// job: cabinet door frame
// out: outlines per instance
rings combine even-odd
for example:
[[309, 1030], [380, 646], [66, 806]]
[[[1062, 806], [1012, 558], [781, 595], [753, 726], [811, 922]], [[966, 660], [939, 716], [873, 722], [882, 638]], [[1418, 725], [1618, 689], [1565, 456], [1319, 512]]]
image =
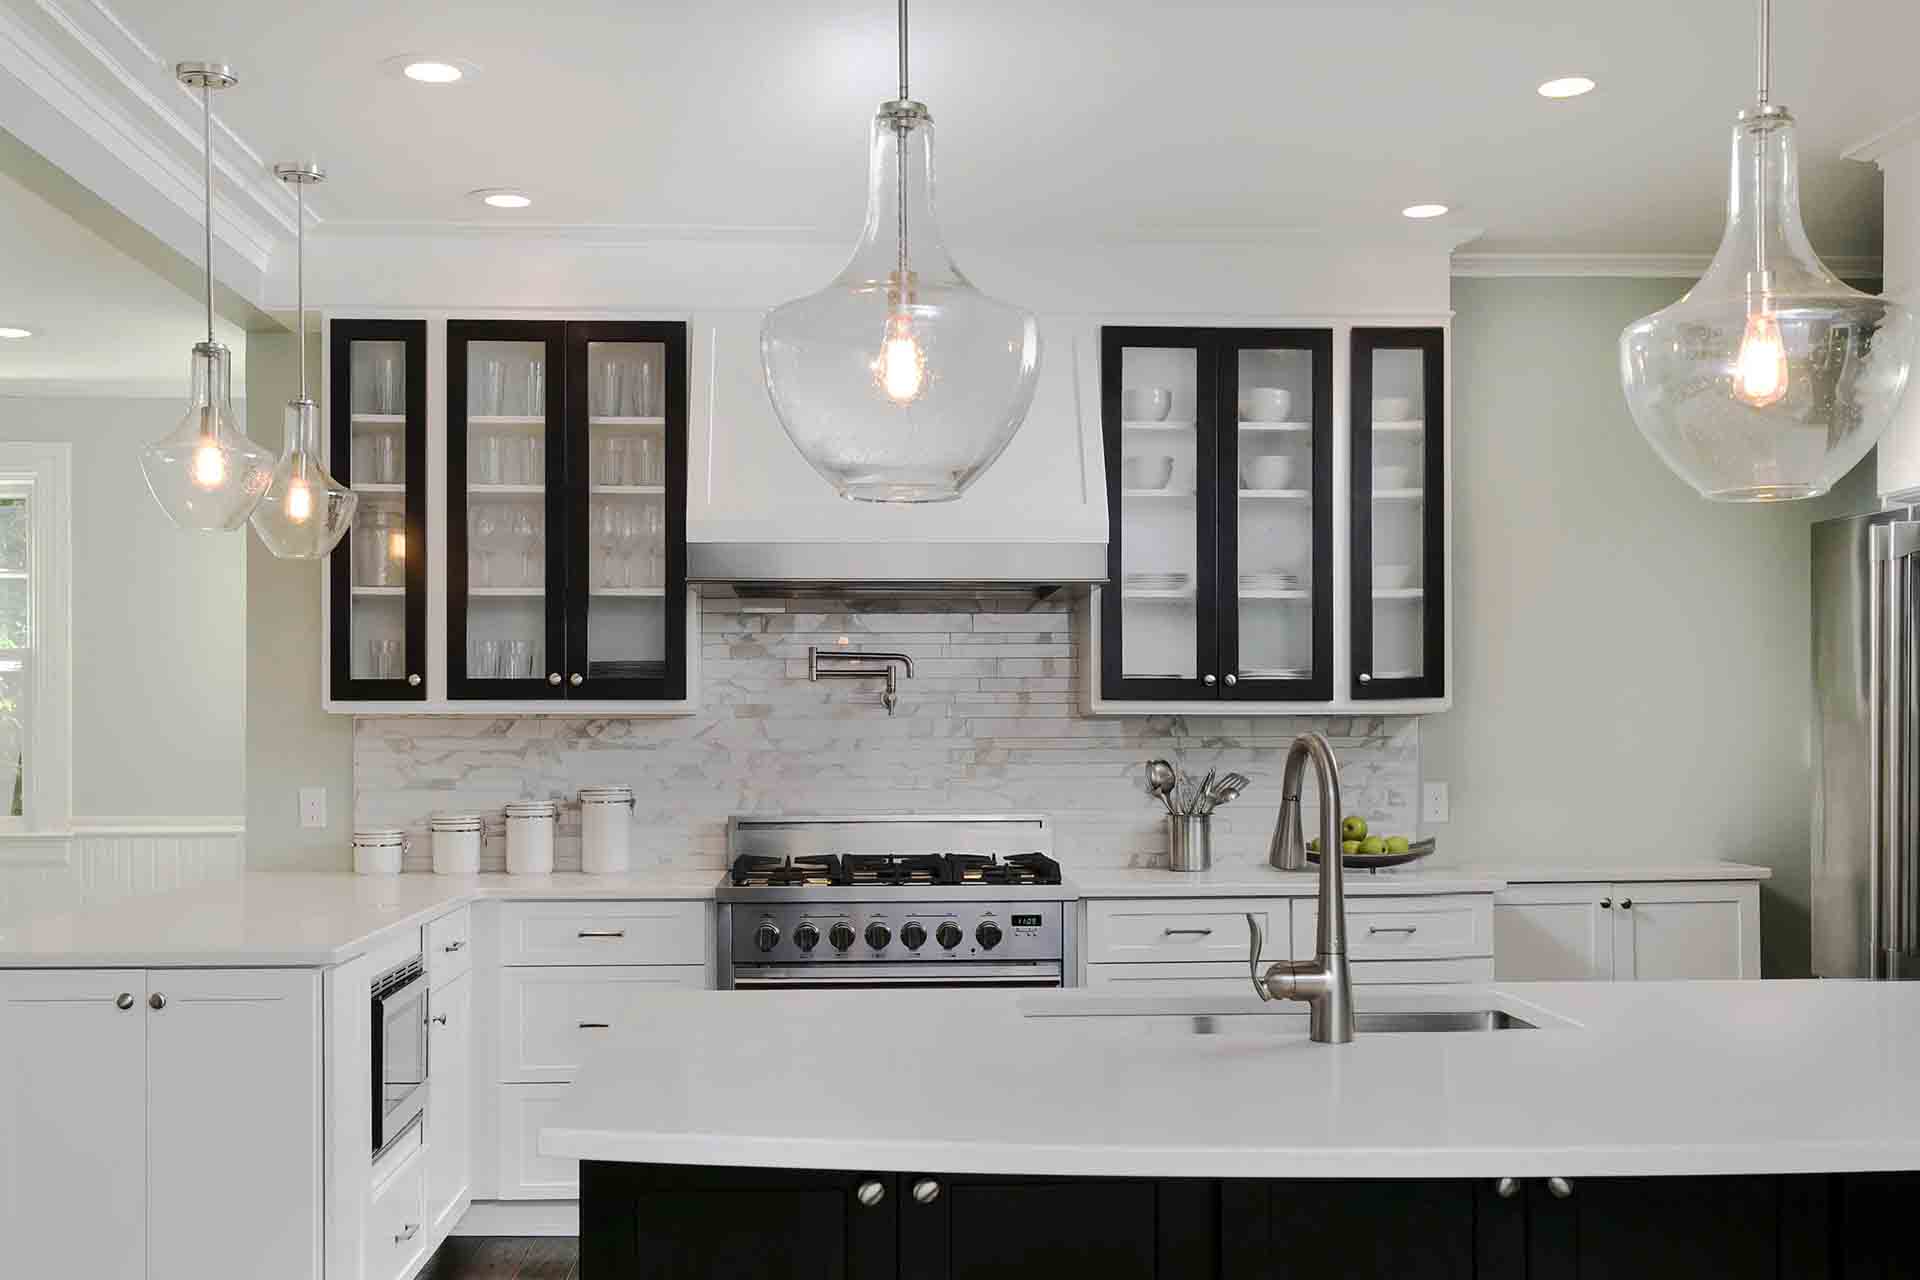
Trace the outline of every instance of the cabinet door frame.
[[329, 402], [329, 471], [342, 484], [352, 485], [352, 344], [357, 341], [397, 341], [404, 344], [406, 385], [405, 467], [406, 475], [404, 502], [406, 539], [404, 627], [408, 671], [392, 679], [352, 677], [352, 593], [353, 529], [328, 557], [330, 583], [328, 698], [343, 701], [424, 701], [428, 696], [427, 606], [428, 564], [431, 553], [427, 501], [428, 450], [427, 323], [424, 319], [332, 319], [330, 325], [327, 395]]
[[[1641, 904], [1731, 904], [1736, 910], [1737, 979], [1758, 979], [1761, 975], [1757, 884], [1749, 881], [1663, 881], [1613, 884], [1612, 957], [1613, 978], [1618, 981], [1638, 981], [1639, 975], [1638, 910]], [[1660, 975], [1687, 978], [1696, 975]]]
[[[1325, 702], [1333, 697], [1333, 369], [1333, 331], [1329, 328], [1217, 329], [1217, 374], [1220, 379], [1216, 485], [1216, 622], [1222, 699], [1242, 701]], [[1238, 558], [1239, 542], [1239, 446], [1243, 436], [1238, 423], [1238, 357], [1243, 350], [1306, 350], [1312, 358], [1311, 455], [1312, 675], [1304, 679], [1251, 679], [1239, 674]]]
[[[566, 599], [568, 590], [569, 540], [555, 531], [567, 528], [565, 477], [567, 473], [564, 377], [553, 377], [553, 371], [563, 369], [565, 322], [548, 320], [448, 320], [446, 352], [447, 551], [446, 556], [447, 695], [449, 699], [497, 702], [563, 699], [566, 683], [552, 681], [549, 674], [560, 669], [556, 659], [566, 654]], [[549, 672], [518, 680], [470, 678], [466, 672], [470, 584], [467, 535], [468, 405], [469, 345], [479, 340], [545, 343], [545, 521], [546, 525], [545, 656]]]
[[[1218, 330], [1194, 327], [1102, 326], [1100, 342], [1100, 384], [1109, 524], [1107, 588], [1100, 593], [1101, 669], [1098, 677], [1103, 698], [1113, 701], [1182, 701], [1217, 700], [1220, 691], [1219, 610], [1217, 559], [1217, 512], [1218, 436], [1221, 426]], [[1195, 351], [1195, 674], [1193, 678], [1124, 676], [1123, 630], [1124, 590], [1123, 547], [1123, 352], [1127, 347], [1188, 348]]]
[[[1440, 699], [1446, 695], [1446, 511], [1445, 330], [1439, 327], [1356, 327], [1351, 330], [1350, 389], [1350, 554], [1352, 673], [1350, 696], [1357, 701]], [[1421, 676], [1401, 679], [1373, 679], [1370, 672], [1374, 661], [1372, 556], [1373, 526], [1373, 430], [1372, 415], [1374, 354], [1386, 350], [1415, 350], [1423, 353], [1422, 520], [1423, 659]]]
[[[562, 491], [572, 508], [566, 527], [570, 577], [565, 604], [567, 698], [587, 700], [677, 701], [686, 697], [686, 550], [688, 414], [688, 325], [682, 321], [567, 321], [564, 327], [566, 404], [562, 421], [566, 442], [566, 469]], [[590, 448], [589, 344], [597, 342], [661, 343], [665, 348], [662, 388], [666, 540], [664, 615], [664, 669], [656, 679], [596, 677], [591, 672], [588, 625], [591, 595], [589, 566]], [[550, 504], [549, 530], [557, 528]], [[549, 551], [561, 539], [549, 537]]]
[[1499, 967], [1503, 953], [1498, 941], [1502, 915], [1537, 908], [1579, 907], [1583, 912], [1583, 924], [1587, 932], [1586, 972], [1582, 981], [1611, 981], [1616, 971], [1617, 914], [1611, 910], [1616, 886], [1606, 882], [1581, 881], [1516, 884], [1511, 885], [1495, 894], [1494, 911], [1496, 981], [1542, 980], [1543, 974], [1501, 972]]

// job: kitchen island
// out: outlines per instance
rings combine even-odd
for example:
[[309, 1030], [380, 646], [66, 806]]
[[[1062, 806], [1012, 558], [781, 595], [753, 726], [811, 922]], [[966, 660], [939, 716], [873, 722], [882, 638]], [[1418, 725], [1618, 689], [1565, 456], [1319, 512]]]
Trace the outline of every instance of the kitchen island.
[[661, 999], [647, 1028], [611, 1042], [592, 1059], [541, 1135], [543, 1153], [583, 1159], [583, 1274], [791, 1274], [796, 1253], [817, 1260], [800, 1273], [827, 1275], [1290, 1275], [1891, 1275], [1913, 1265], [1885, 1208], [1920, 1190], [1920, 988], [1881, 983], [1528, 984], [1363, 994], [1359, 1010], [1492, 1011], [1482, 1021], [1532, 1023], [1504, 1030], [1369, 1034], [1342, 1048], [1307, 1043], [1301, 1014], [1234, 997], [1130, 998], [1063, 992], [690, 993]]

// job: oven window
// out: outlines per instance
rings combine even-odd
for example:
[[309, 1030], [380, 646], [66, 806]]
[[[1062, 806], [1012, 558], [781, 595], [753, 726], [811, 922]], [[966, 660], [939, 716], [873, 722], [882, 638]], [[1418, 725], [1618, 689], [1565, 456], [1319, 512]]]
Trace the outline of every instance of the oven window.
[[382, 1068], [382, 1093], [385, 1113], [390, 1115], [425, 1081], [427, 1073], [426, 1051], [425, 980], [417, 980], [418, 989], [388, 997], [383, 1003]]

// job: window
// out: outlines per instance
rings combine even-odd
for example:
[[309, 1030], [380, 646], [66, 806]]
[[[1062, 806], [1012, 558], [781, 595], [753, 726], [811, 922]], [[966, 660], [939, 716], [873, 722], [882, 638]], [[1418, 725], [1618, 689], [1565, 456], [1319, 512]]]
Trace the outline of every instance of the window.
[[69, 625], [70, 523], [70, 446], [62, 444], [0, 443], [0, 835], [67, 831], [71, 821], [71, 741]]

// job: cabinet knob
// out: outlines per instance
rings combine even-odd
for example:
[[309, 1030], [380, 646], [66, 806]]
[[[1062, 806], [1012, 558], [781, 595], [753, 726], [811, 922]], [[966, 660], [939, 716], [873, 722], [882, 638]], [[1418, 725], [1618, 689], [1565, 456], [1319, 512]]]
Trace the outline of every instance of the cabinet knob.
[[928, 1204], [937, 1199], [941, 1191], [941, 1187], [938, 1181], [930, 1178], [925, 1178], [915, 1182], [912, 1188], [912, 1194], [915, 1201], [921, 1204]]
[[422, 679], [420, 675], [416, 673], [410, 673], [407, 678], [407, 682], [410, 687], [418, 687], [422, 683]]
[[1229, 687], [1233, 687], [1237, 685], [1237, 678], [1235, 674], [1228, 673], [1224, 678], [1225, 685]]
[[1495, 1188], [1496, 1195], [1502, 1199], [1512, 1199], [1519, 1193], [1519, 1184], [1516, 1178], [1510, 1177], [1501, 1177], [1496, 1181]]
[[135, 1002], [134, 996], [128, 992], [123, 992], [118, 995], [115, 1001], [116, 1008], [123, 1011], [131, 1009]]
[[1372, 678], [1369, 673], [1360, 673], [1358, 677], [1359, 682], [1365, 684], [1370, 683]]
[[582, 674], [576, 672], [571, 674], [569, 678], [570, 685], [574, 687], [578, 687], [583, 684], [584, 678]]
[[408, 1242], [415, 1238], [420, 1228], [420, 1224], [410, 1223], [405, 1225], [402, 1231], [393, 1237], [396, 1244]]
[[466, 944], [465, 940], [460, 940], [456, 939], [448, 942], [443, 946], [443, 951], [447, 953], [456, 953], [461, 951], [465, 948]]
[[1208, 673], [1203, 676], [1203, 685], [1210, 688], [1216, 685], [1216, 677], [1213, 673]]
[[435, 1015], [429, 1020], [434, 1024], [444, 1026], [448, 1024], [448, 1015], [444, 1013]]
[[1549, 1191], [1555, 1198], [1562, 1199], [1570, 1198], [1574, 1192], [1570, 1180], [1555, 1176], [1547, 1178], [1547, 1186]]
[[550, 685], [557, 686], [561, 684], [563, 679], [562, 675], [558, 672], [551, 672], [547, 678]]
[[167, 1003], [166, 997], [161, 993], [155, 992], [148, 997], [148, 1004], [150, 1008], [157, 1011], [162, 1010], [166, 1007]]
[[1633, 907], [1633, 902], [1631, 898], [1622, 898], [1620, 905], [1623, 910], [1629, 910]]
[[1599, 905], [1602, 909], [1611, 909], [1613, 905], [1612, 899], [1609, 896], [1600, 900]]
[[878, 1180], [870, 1180], [860, 1184], [856, 1192], [856, 1197], [859, 1203], [866, 1207], [872, 1207], [877, 1205], [884, 1199], [885, 1193], [884, 1184]]

